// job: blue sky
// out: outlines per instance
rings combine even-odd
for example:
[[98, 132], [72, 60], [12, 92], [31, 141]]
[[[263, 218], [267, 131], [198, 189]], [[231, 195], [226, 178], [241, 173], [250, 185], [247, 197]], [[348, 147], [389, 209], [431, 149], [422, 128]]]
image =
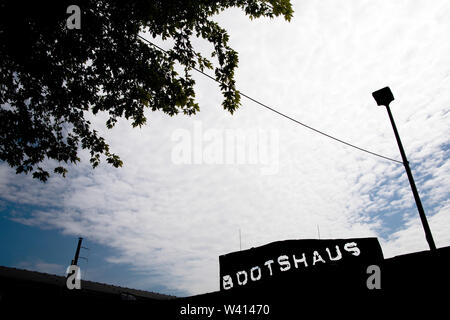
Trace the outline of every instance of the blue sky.
[[[30, 212], [36, 209], [31, 206], [24, 205], [3, 203], [2, 213], [0, 225], [0, 265], [64, 276], [66, 269], [74, 257], [78, 239], [72, 235], [65, 235], [56, 230], [36, 228], [12, 221], [8, 217], [12, 215], [12, 210], [19, 210], [23, 212]], [[114, 264], [106, 262], [106, 257], [114, 254], [114, 250], [107, 246], [99, 244], [88, 239], [83, 239], [82, 248], [79, 255], [87, 259], [80, 258], [78, 264], [81, 270], [83, 279], [109, 284], [145, 290], [179, 296], [184, 296], [189, 294], [188, 292], [166, 287], [162, 285], [146, 286], [140, 285], [141, 275], [126, 264]]]
[[[199, 74], [194, 74], [201, 112], [194, 117], [166, 115], [148, 112], [148, 126], [136, 130], [124, 119], [112, 130], [105, 129], [106, 117], [101, 114], [90, 119], [124, 162], [124, 168], [114, 169], [104, 163], [92, 171], [86, 153], [81, 152], [82, 163], [70, 168], [66, 179], [54, 177], [44, 185], [28, 176], [18, 175], [4, 163], [0, 163], [0, 229], [1, 245], [0, 264], [54, 273], [64, 269], [73, 256], [78, 236], [84, 237], [90, 250], [87, 279], [176, 295], [199, 294], [219, 289], [218, 256], [239, 249], [239, 228], [244, 249], [283, 239], [317, 238], [317, 225], [323, 238], [378, 237], [385, 257], [428, 249], [403, 166], [350, 148], [318, 135], [243, 98], [242, 107], [232, 116], [222, 110], [220, 91], [216, 84]], [[396, 97], [391, 107], [438, 247], [450, 246], [450, 166], [449, 161], [450, 107], [450, 3], [446, 1], [409, 0], [401, 1], [352, 0], [341, 2], [327, 0], [293, 1], [295, 13], [292, 21], [262, 19], [251, 21], [238, 10], [229, 10], [215, 18], [230, 32], [230, 44], [239, 54], [239, 68], [236, 73], [238, 89], [298, 120], [341, 139], [391, 158], [401, 160], [385, 108], [376, 105], [370, 93], [388, 85]], [[204, 41], [194, 40], [195, 47], [207, 54], [212, 50]], [[165, 49], [172, 44], [152, 39]]]

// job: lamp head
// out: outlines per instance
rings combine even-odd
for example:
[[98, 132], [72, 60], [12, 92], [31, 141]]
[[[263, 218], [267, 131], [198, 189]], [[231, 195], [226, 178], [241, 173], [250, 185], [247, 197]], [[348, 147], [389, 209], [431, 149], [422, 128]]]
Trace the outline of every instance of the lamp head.
[[373, 96], [378, 105], [381, 106], [379, 105], [389, 106], [390, 102], [392, 102], [394, 99], [392, 92], [389, 87], [385, 87], [372, 93]]

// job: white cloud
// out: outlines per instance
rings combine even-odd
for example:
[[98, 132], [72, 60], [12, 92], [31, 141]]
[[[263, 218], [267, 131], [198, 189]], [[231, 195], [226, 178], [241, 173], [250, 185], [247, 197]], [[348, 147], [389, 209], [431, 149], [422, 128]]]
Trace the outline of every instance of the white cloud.
[[[159, 274], [148, 278], [148, 282], [194, 293], [218, 290], [218, 256], [239, 249], [238, 229], [242, 229], [242, 245], [246, 248], [284, 239], [317, 238], [317, 225], [323, 238], [380, 236], [387, 231], [390, 236], [381, 242], [386, 256], [425, 249], [426, 245], [411, 192], [402, 166], [338, 144], [274, 114], [244, 99], [241, 108], [233, 117], [222, 110], [220, 93], [216, 83], [195, 74], [201, 112], [193, 118], [182, 116], [172, 118], [158, 113], [148, 113], [148, 127], [133, 130], [126, 121], [120, 122], [115, 129], [104, 132], [114, 152], [120, 154], [125, 164], [122, 169], [112, 169], [105, 164], [91, 172], [87, 160], [70, 171], [67, 179], [54, 178], [44, 185], [27, 177], [17, 176], [6, 166], [0, 166], [0, 191], [4, 200], [41, 206], [31, 217], [15, 216], [17, 222], [56, 228], [67, 234], [80, 235], [117, 249], [117, 255], [108, 259], [112, 263], [126, 263], [142, 274]], [[448, 200], [450, 186], [448, 158], [450, 83], [450, 24], [444, 13], [450, 13], [450, 3], [436, 0], [431, 6], [428, 1], [295, 1], [295, 17], [291, 23], [268, 19], [251, 21], [235, 9], [217, 17], [231, 33], [231, 44], [240, 54], [240, 66], [237, 75], [239, 89], [305, 123], [363, 147], [396, 159], [400, 158], [386, 111], [373, 101], [370, 93], [389, 84], [396, 99], [391, 106], [427, 211], [437, 244], [441, 246], [450, 245], [447, 232], [450, 222]], [[204, 129], [216, 129], [277, 128], [279, 132], [279, 169], [276, 175], [263, 176], [258, 165], [177, 165], [171, 162], [172, 133], [179, 128], [193, 132], [193, 119], [201, 121]], [[92, 121], [102, 127], [105, 119], [98, 117]], [[387, 218], [396, 220], [397, 225], [386, 225]]]

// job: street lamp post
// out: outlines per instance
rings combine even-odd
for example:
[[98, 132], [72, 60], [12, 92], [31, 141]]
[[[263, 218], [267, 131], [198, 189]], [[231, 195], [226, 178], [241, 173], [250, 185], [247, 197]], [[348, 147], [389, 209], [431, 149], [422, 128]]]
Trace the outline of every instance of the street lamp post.
[[389, 87], [385, 87], [372, 93], [373, 96], [379, 106], [383, 105], [386, 107], [393, 129], [398, 145], [402, 158], [403, 162], [414, 197], [419, 214], [425, 233], [426, 239], [428, 243], [431, 251], [436, 250], [436, 248], [431, 232], [416, 186], [409, 165], [406, 155], [401, 142], [400, 137], [395, 124], [389, 105], [394, 99], [393, 95]]

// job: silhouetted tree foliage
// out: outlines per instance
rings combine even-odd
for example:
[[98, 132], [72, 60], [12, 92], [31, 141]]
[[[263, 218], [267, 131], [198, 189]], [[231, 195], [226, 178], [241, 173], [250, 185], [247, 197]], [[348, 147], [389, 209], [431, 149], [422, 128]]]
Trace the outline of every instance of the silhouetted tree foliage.
[[[238, 55], [228, 44], [228, 32], [211, 18], [225, 9], [233, 7], [241, 8], [250, 18], [283, 16], [289, 21], [293, 12], [289, 0], [183, 0], [109, 1], [86, 0], [82, 1], [43, 1], [21, 2], [16, 0], [0, 2], [0, 104], [1, 108], [0, 139], [0, 158], [21, 173], [33, 172], [33, 177], [46, 181], [50, 174], [42, 165], [47, 158], [58, 162], [53, 172], [64, 175], [67, 171], [63, 164], [79, 162], [78, 152], [80, 146], [90, 152], [90, 161], [93, 167], [98, 166], [102, 154], [106, 157], [106, 161], [116, 167], [122, 166], [122, 162], [118, 156], [110, 151], [109, 146], [86, 118], [87, 112], [97, 113], [103, 111], [108, 113], [107, 127], [112, 128], [120, 117], [130, 119], [133, 127], [140, 126], [146, 123], [145, 108], [162, 111], [172, 116], [181, 112], [187, 115], [195, 114], [200, 109], [195, 100], [194, 83], [191, 74], [193, 68], [213, 69], [223, 95], [223, 108], [232, 113], [239, 107], [240, 96], [235, 86], [234, 73], [238, 63]], [[146, 30], [151, 36], [173, 41], [173, 48], [166, 54], [142, 41], [137, 35]], [[200, 37], [211, 43], [215, 65], [192, 47], [191, 41], [192, 37]], [[70, 4], [77, 4], [81, 10], [81, 29], [68, 29], [65, 22], [70, 15], [66, 11]], [[182, 66], [181, 74], [175, 71], [175, 65]]]

